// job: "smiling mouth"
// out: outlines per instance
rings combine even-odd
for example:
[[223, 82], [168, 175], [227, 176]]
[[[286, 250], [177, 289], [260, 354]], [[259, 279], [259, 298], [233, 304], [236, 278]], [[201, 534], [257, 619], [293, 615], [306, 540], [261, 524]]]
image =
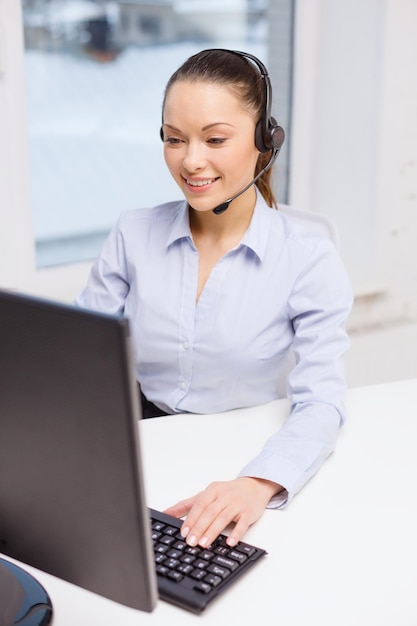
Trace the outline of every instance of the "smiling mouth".
[[187, 184], [188, 185], [192, 187], [201, 187], [209, 185], [218, 180], [218, 178], [214, 178], [203, 180], [193, 180], [185, 178], [184, 179]]

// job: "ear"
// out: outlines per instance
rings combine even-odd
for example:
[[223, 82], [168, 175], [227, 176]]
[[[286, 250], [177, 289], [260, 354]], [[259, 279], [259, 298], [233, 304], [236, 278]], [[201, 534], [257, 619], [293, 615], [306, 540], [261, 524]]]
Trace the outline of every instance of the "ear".
[[260, 120], [259, 120], [255, 128], [255, 145], [259, 152], [264, 153], [269, 151], [271, 149], [265, 144], [264, 137], [264, 120], [262, 119]]

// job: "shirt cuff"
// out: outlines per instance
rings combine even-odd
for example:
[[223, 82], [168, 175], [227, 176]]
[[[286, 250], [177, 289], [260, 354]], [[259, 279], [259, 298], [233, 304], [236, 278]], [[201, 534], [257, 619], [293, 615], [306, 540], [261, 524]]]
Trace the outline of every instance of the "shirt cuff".
[[274, 508], [280, 509], [285, 507], [288, 503], [290, 499], [289, 497], [288, 490], [284, 489], [272, 497], [268, 504], [267, 504], [266, 508], [271, 509], [276, 509]]

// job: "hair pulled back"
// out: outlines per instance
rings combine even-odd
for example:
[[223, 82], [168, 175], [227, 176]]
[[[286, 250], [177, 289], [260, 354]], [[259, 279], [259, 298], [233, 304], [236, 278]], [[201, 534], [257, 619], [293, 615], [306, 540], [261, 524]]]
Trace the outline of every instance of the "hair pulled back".
[[[163, 111], [168, 93], [173, 84], [181, 81], [192, 82], [205, 81], [227, 87], [241, 103], [241, 105], [253, 115], [256, 123], [261, 119], [265, 107], [263, 78], [257, 68], [245, 57], [232, 51], [214, 50], [204, 50], [190, 57], [173, 73], [166, 86], [163, 101]], [[277, 203], [271, 185], [271, 178], [272, 168], [270, 168], [255, 183], [269, 207], [276, 207]], [[265, 167], [271, 157], [271, 152], [259, 153], [254, 175], [255, 176]]]

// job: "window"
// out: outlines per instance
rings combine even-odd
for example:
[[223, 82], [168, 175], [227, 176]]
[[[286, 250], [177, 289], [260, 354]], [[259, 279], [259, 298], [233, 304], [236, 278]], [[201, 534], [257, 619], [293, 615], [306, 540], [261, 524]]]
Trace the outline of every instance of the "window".
[[[23, 13], [31, 191], [37, 267], [44, 267], [92, 259], [97, 253], [110, 228], [122, 211], [132, 208], [150, 206], [179, 197], [180, 193], [163, 163], [162, 146], [158, 140], [163, 89], [171, 73], [190, 55], [206, 47], [223, 47], [251, 52], [268, 64], [268, 24], [275, 19], [285, 36], [280, 41], [278, 55], [274, 54], [274, 71], [285, 77], [275, 102], [282, 126], [289, 126], [290, 108], [293, 1], [272, 2], [269, 14], [268, 2], [236, 0], [228, 3], [211, 3], [195, 1], [141, 3], [100, 1], [84, 3], [68, 0], [37, 0], [37, 2], [22, 1]], [[281, 159], [278, 196], [284, 200], [287, 186], [286, 146]]]
[[153, 16], [144, 16], [139, 18], [139, 26], [142, 31], [156, 38], [160, 36], [161, 32], [159, 19]]

